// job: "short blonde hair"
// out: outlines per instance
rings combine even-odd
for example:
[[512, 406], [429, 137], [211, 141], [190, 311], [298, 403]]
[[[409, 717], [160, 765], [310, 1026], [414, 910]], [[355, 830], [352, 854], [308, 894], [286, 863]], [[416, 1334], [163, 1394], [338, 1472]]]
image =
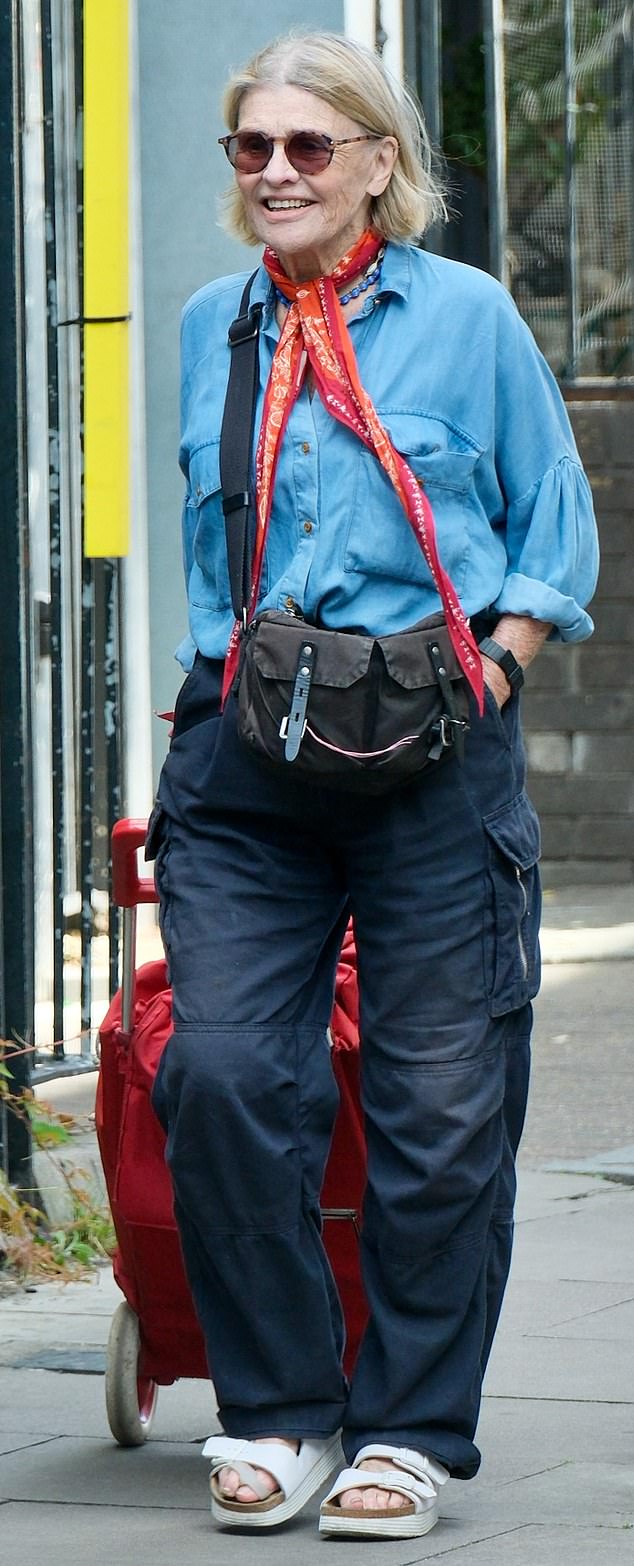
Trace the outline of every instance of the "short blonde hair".
[[[307, 90], [368, 131], [398, 139], [399, 153], [388, 185], [381, 195], [371, 199], [370, 222], [386, 240], [404, 241], [418, 237], [434, 223], [448, 218], [443, 186], [432, 170], [432, 151], [421, 109], [411, 94], [389, 74], [377, 53], [342, 35], [332, 32], [292, 32], [275, 39], [230, 78], [223, 97], [223, 112], [229, 131], [237, 130], [242, 97], [251, 89], [260, 84], [288, 85]], [[250, 225], [239, 188], [235, 183], [223, 196], [223, 225], [232, 235], [251, 245], [259, 242]]]

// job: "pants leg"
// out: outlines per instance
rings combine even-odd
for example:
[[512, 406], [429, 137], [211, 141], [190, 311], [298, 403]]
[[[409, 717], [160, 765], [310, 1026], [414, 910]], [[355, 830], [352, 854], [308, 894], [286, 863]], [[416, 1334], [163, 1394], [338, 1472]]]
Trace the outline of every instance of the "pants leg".
[[[515, 1151], [523, 1119], [527, 1084], [528, 996], [534, 983], [534, 955], [526, 929], [534, 914], [536, 820], [521, 786], [522, 761], [512, 718], [489, 711], [480, 729], [474, 726], [463, 776], [452, 765], [386, 801], [370, 840], [359, 830], [348, 842], [347, 871], [359, 953], [363, 1088], [370, 1169], [361, 1248], [371, 1316], [355, 1372], [344, 1427], [344, 1447], [350, 1458], [364, 1443], [384, 1439], [430, 1452], [460, 1478], [476, 1472], [480, 1457], [474, 1443], [483, 1368], [495, 1328], [510, 1261]], [[484, 763], [495, 752], [496, 771], [488, 775]]]
[[[237, 1437], [274, 1433], [325, 1437], [340, 1427], [346, 1392], [341, 1365], [343, 1327], [340, 1305], [320, 1237], [319, 1197], [337, 1103], [327, 1038], [337, 956], [348, 913], [339, 871], [324, 842], [285, 817], [284, 806], [243, 749], [235, 746], [224, 718], [214, 737], [193, 729], [178, 736], [161, 785], [163, 805], [157, 875], [173, 993], [174, 1027], [155, 1086], [154, 1105], [168, 1132], [167, 1148], [185, 1264], [204, 1335], [224, 1429]], [[205, 800], [193, 780], [204, 778]]]

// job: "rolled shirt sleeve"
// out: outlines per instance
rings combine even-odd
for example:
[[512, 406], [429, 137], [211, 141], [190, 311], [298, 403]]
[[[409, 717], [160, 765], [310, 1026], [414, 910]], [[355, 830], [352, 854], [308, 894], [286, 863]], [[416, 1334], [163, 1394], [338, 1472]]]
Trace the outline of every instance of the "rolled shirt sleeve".
[[591, 493], [587, 479], [579, 463], [565, 456], [525, 493], [509, 505], [506, 520], [507, 571], [502, 589], [493, 606], [500, 614], [528, 615], [553, 625], [551, 639], [578, 642], [592, 633], [593, 623], [584, 606], [591, 600], [596, 584], [598, 569], [598, 545]]
[[531, 333], [509, 297], [502, 306], [497, 359], [496, 416], [496, 467], [506, 506], [504, 529], [507, 562], [504, 583], [492, 606], [501, 614], [528, 615], [552, 624], [551, 639], [578, 642], [591, 634], [594, 625], [586, 609], [596, 587], [599, 559], [597, 530], [590, 487], [579, 458], [566, 408], [557, 384]]

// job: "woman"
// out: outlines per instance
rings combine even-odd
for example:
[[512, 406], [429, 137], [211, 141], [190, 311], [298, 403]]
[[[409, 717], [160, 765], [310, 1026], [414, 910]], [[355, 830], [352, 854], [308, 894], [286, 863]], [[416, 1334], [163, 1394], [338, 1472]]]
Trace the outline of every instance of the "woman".
[[[524, 669], [546, 638], [579, 641], [593, 629], [585, 609], [596, 580], [596, 541], [590, 496], [557, 387], [507, 293], [489, 276], [428, 254], [411, 243], [443, 210], [418, 112], [372, 53], [335, 34], [281, 38], [259, 54], [227, 87], [225, 148], [236, 178], [227, 213], [231, 232], [265, 248], [250, 297], [263, 305], [256, 437], [260, 560], [254, 564], [252, 607], [300, 612], [310, 624], [388, 635], [439, 609], [438, 589], [390, 474], [389, 457], [398, 452], [432, 504], [440, 558], [456, 593], [454, 625], [476, 650], [469, 678], [475, 694], [463, 766], [455, 756], [381, 798], [353, 795], [267, 769], [235, 735], [235, 701], [222, 702], [223, 661], [235, 645], [220, 490], [219, 437], [229, 369], [228, 329], [238, 310], [246, 275], [219, 279], [195, 295], [183, 312], [182, 466], [187, 482], [183, 535], [191, 633], [177, 654], [186, 671], [150, 831], [174, 996], [174, 1032], [155, 1087], [155, 1105], [165, 1127], [184, 1254], [226, 1435], [210, 1438], [213, 1516], [225, 1525], [274, 1526], [295, 1514], [337, 1466], [340, 1433], [347, 1464], [320, 1510], [321, 1532], [390, 1538], [426, 1533], [436, 1522], [439, 1489], [449, 1476], [470, 1479], [481, 1461], [474, 1440], [483, 1375], [510, 1262], [515, 1155], [525, 1111], [532, 998], [538, 984], [538, 825], [525, 788], [517, 699]], [[363, 1091], [369, 1167], [361, 1250], [371, 1317], [350, 1387], [342, 1377], [342, 1316], [319, 1236], [319, 1195], [336, 1106], [326, 1038], [338, 949], [350, 913], [355, 920], [361, 1001]], [[363, 440], [346, 420], [350, 398], [363, 408]], [[342, 395], [326, 398], [325, 363]]]

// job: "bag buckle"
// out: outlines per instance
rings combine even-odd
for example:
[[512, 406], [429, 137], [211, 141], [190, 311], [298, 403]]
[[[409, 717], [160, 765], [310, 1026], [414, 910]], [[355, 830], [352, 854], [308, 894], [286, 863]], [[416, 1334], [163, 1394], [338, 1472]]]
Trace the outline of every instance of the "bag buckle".
[[290, 763], [297, 758], [307, 728], [307, 707], [315, 660], [315, 649], [313, 644], [306, 641], [301, 644], [295, 678], [290, 711], [282, 721], [279, 731], [280, 738], [284, 740], [284, 759]]
[[444, 713], [439, 716], [434, 726], [437, 738], [429, 753], [429, 760], [438, 760], [443, 750], [455, 746], [458, 759], [462, 764], [464, 753], [464, 735], [469, 729], [469, 724], [464, 720]]
[[231, 348], [238, 346], [257, 337], [263, 308], [261, 303], [251, 304], [248, 314], [236, 317], [230, 325], [228, 332], [228, 342]]
[[[289, 715], [287, 715], [281, 721], [278, 732], [281, 739], [286, 740], [288, 734], [289, 722]], [[301, 738], [303, 739], [307, 725], [306, 719], [303, 725]]]

